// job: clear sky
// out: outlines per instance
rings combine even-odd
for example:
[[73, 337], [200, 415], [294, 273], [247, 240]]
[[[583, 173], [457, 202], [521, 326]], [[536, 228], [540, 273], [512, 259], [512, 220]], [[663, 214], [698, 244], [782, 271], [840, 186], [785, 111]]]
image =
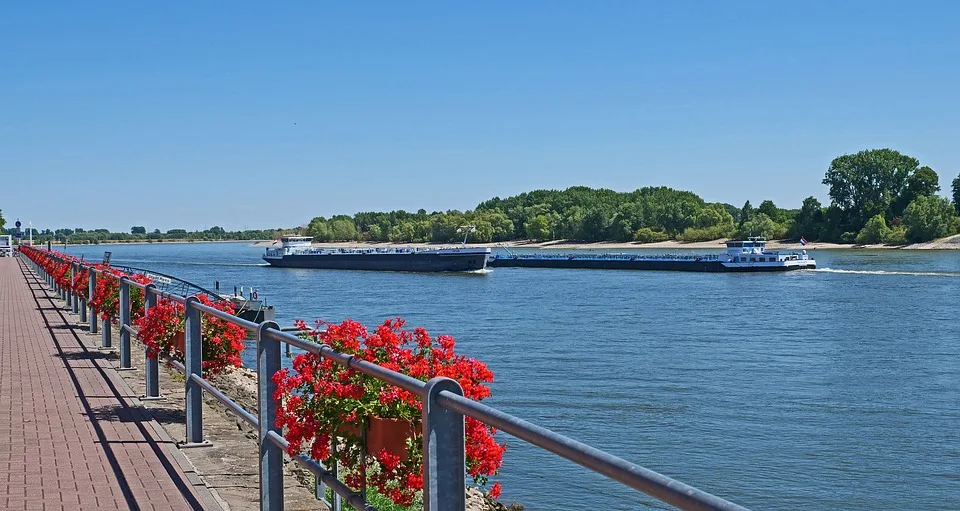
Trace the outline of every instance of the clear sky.
[[0, 207], [10, 222], [16, 217], [40, 227], [199, 229], [217, 224], [229, 229], [294, 226], [316, 216], [367, 210], [470, 209], [484, 199], [536, 189], [585, 185], [625, 191], [648, 185], [665, 185], [695, 191], [707, 200], [737, 204], [772, 199], [781, 207], [798, 207], [805, 196], [827, 197], [821, 179], [833, 157], [863, 149], [889, 147], [914, 156], [937, 171], [945, 190], [960, 168], [960, 2], [585, 1], [516, 2], [2, 2], [0, 12]]

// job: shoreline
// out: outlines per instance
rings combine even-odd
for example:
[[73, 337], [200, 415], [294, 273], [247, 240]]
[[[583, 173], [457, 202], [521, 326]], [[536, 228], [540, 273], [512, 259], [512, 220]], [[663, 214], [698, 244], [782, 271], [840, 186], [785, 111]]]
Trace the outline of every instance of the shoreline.
[[[690, 242], [668, 241], [652, 243], [628, 242], [585, 242], [562, 240], [540, 242], [533, 240], [521, 240], [509, 242], [484, 244], [480, 243], [467, 243], [466, 247], [501, 247], [519, 249], [560, 250], [626, 250], [649, 249], [672, 250], [724, 250], [726, 238], [703, 242]], [[810, 242], [804, 247], [798, 243], [775, 240], [767, 241], [767, 247], [772, 250], [835, 250], [839, 249], [858, 250], [960, 250], [960, 234], [928, 242], [903, 245], [863, 245], [815, 242]], [[353, 241], [340, 243], [332, 242], [315, 242], [312, 246], [326, 248], [373, 248], [418, 247], [423, 248], [460, 245], [456, 243], [402, 243], [380, 242], [359, 242]], [[252, 246], [263, 247], [279, 246], [279, 241], [265, 241], [252, 242]]]
[[[172, 244], [207, 243], [248, 243], [258, 247], [257, 243], [270, 243], [270, 240], [197, 240], [190, 239], [188, 240], [165, 240], [161, 241], [135, 240], [128, 241], [120, 240], [116, 240], [100, 241], [96, 243], [67, 243], [66, 247], [85, 246], [99, 246], [122, 245], [149, 245]], [[51, 243], [51, 248], [63, 247], [63, 243]], [[35, 242], [34, 246], [45, 248], [46, 243]]]

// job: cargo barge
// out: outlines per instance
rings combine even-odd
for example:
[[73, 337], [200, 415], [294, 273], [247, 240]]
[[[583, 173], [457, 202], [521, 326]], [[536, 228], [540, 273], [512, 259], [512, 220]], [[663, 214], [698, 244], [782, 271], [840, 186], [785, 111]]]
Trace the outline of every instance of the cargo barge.
[[682, 271], [699, 272], [778, 272], [816, 268], [816, 261], [809, 257], [805, 250], [786, 252], [766, 250], [766, 240], [762, 237], [751, 237], [744, 241], [726, 241], [727, 251], [722, 254], [658, 255], [622, 254], [548, 254], [544, 253], [528, 254], [509, 253], [492, 256], [488, 264], [492, 268], [505, 267], [638, 270]]
[[479, 271], [485, 269], [492, 250], [488, 247], [477, 248], [465, 246], [446, 248], [312, 248], [312, 238], [304, 236], [286, 236], [281, 239], [281, 246], [277, 248], [268, 248], [262, 258], [272, 266], [295, 268], [384, 271], [429, 272], [460, 272]]

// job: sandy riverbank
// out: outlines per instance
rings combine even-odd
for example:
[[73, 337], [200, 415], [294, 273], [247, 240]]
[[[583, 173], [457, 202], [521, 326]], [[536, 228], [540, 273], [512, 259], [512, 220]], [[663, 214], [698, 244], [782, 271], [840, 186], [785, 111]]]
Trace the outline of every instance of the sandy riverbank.
[[[669, 241], [653, 243], [623, 242], [600, 242], [592, 243], [564, 240], [541, 242], [530, 240], [524, 240], [502, 243], [509, 248], [514, 248], [550, 250], [605, 250], [646, 249], [675, 250], [680, 249], [721, 250], [725, 248], [725, 238], [713, 241], [684, 243], [676, 241]], [[873, 249], [930, 250], [960, 249], [960, 234], [929, 242], [902, 246], [896, 245], [858, 245], [812, 242], [803, 247], [799, 243], [773, 240], [768, 242], [767, 247], [774, 250], [803, 249], [811, 250], [822, 249]], [[411, 247], [430, 247], [439, 245], [426, 243], [402, 243], [343, 242], [339, 243], [313, 243], [318, 247], [383, 248], [396, 246]], [[262, 241], [253, 244], [260, 247], [279, 246], [279, 241]], [[466, 244], [472, 247], [490, 246], [495, 244]]]

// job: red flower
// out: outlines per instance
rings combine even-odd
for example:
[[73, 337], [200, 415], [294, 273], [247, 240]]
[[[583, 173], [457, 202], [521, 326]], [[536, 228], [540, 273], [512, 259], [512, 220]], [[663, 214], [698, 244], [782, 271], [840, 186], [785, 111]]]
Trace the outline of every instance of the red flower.
[[[419, 396], [312, 354], [300, 354], [293, 360], [293, 371], [282, 370], [273, 377], [278, 387], [275, 397], [278, 401], [277, 424], [285, 429], [291, 455], [299, 454], [304, 446], [311, 446], [311, 457], [328, 464], [333, 461], [330, 451], [318, 448], [316, 442], [328, 443], [333, 437], [339, 438], [339, 462], [356, 472], [363, 462], [379, 467], [369, 472], [366, 483], [399, 505], [408, 505], [414, 501], [416, 491], [422, 489], [422, 439], [420, 434], [422, 403]], [[306, 329], [303, 321], [296, 322], [302, 338], [321, 342], [344, 354], [368, 361], [424, 381], [437, 376], [449, 377], [459, 382], [467, 398], [481, 400], [491, 395], [487, 384], [493, 381], [493, 372], [482, 362], [456, 354], [454, 338], [441, 335], [434, 340], [425, 329], [404, 330], [405, 322], [400, 317], [385, 321], [371, 331], [351, 319], [335, 325], [317, 321], [317, 326], [327, 326], [324, 331]], [[478, 484], [485, 485], [488, 477], [498, 473], [505, 447], [494, 440], [495, 429], [468, 417], [465, 423], [466, 470]], [[405, 458], [385, 450], [366, 455], [358, 433], [371, 417], [396, 418], [410, 421], [415, 432], [407, 441], [408, 451]], [[364, 481], [352, 471], [344, 482], [353, 488], [359, 488]], [[499, 494], [499, 484], [490, 489]]]

